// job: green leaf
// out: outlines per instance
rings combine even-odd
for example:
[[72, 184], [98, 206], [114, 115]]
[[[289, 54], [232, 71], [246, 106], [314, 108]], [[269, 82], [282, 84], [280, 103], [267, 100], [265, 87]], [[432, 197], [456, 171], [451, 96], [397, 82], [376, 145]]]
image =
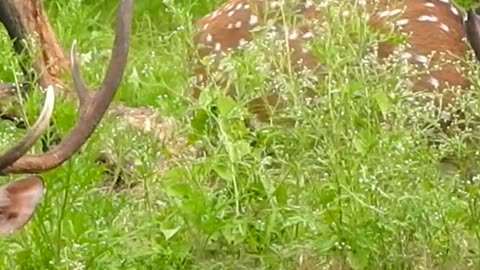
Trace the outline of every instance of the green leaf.
[[353, 269], [365, 269], [368, 263], [368, 259], [369, 255], [367, 251], [359, 249], [361, 250], [359, 250], [348, 252], [347, 258], [348, 262]]
[[164, 181], [165, 187], [164, 189], [166, 193], [172, 196], [182, 196], [180, 197], [186, 196], [192, 193], [193, 191], [190, 185], [181, 182], [185, 179], [185, 174], [184, 169], [180, 168], [175, 168], [171, 170], [165, 175]]
[[361, 139], [358, 135], [353, 138], [353, 145], [354, 147], [359, 153], [364, 154], [366, 153], [366, 147], [364, 142], [362, 138]]
[[198, 104], [202, 106], [203, 108], [208, 107], [209, 104], [211, 104], [212, 97], [210, 91], [201, 91], [198, 100]]
[[171, 224], [162, 223], [160, 229], [162, 233], [167, 241], [173, 237], [180, 229], [181, 228], [180, 226], [172, 227], [174, 228], [169, 228], [169, 225]]
[[[318, 242], [317, 245], [318, 250], [323, 253], [331, 250], [335, 247], [335, 243], [339, 241], [339, 237], [335, 234], [329, 235], [331, 234], [325, 234], [324, 236], [320, 237]], [[329, 227], [328, 226], [324, 226], [324, 231], [325, 233], [329, 231]]]
[[168, 194], [183, 197], [190, 195], [193, 193], [191, 186], [187, 184], [183, 184], [183, 183], [181, 184], [177, 184], [170, 186], [165, 190]]
[[227, 96], [219, 96], [217, 100], [217, 106], [219, 111], [219, 115], [222, 116], [226, 116], [230, 114], [235, 108], [237, 105], [237, 103], [231, 98]]
[[207, 128], [208, 114], [203, 110], [199, 110], [195, 115], [191, 122], [191, 125], [194, 131], [192, 135], [192, 132], [189, 137], [189, 141], [191, 142], [197, 139], [203, 135], [205, 135]]
[[229, 167], [222, 163], [218, 163], [213, 166], [213, 170], [218, 174], [218, 176], [225, 180], [230, 181], [232, 178], [232, 174], [229, 168]]
[[336, 192], [335, 188], [330, 186], [331, 185], [325, 185], [324, 187], [320, 189], [319, 196], [319, 200], [322, 205], [326, 205], [329, 203], [334, 201], [336, 197]]
[[380, 109], [383, 114], [387, 114], [391, 107], [391, 103], [388, 97], [385, 92], [381, 91], [378, 91], [375, 95], [375, 99]]
[[454, 221], [458, 221], [464, 218], [469, 215], [466, 214], [468, 210], [456, 205], [454, 205], [448, 209], [446, 213], [446, 218], [447, 216], [448, 220]]
[[246, 155], [250, 154], [251, 152], [251, 148], [250, 143], [244, 140], [240, 140], [240, 141], [235, 142], [234, 149], [235, 147], [236, 156], [237, 154], [236, 159], [237, 161], [244, 157]]
[[287, 203], [288, 197], [288, 193], [287, 189], [284, 184], [280, 184], [275, 191], [275, 193], [274, 193], [277, 200], [278, 204], [283, 205], [284, 205]]

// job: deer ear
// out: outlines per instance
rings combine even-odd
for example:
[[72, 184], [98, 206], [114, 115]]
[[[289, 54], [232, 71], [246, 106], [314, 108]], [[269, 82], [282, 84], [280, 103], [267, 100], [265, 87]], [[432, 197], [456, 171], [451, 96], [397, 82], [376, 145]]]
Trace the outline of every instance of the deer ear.
[[467, 12], [467, 16], [465, 22], [465, 30], [467, 38], [472, 48], [473, 49], [477, 59], [480, 61], [480, 17], [477, 13], [477, 9], [470, 8]]
[[44, 186], [42, 179], [37, 176], [32, 176], [0, 186], [0, 235], [7, 235], [23, 227], [30, 219], [34, 213], [38, 204], [43, 196]]

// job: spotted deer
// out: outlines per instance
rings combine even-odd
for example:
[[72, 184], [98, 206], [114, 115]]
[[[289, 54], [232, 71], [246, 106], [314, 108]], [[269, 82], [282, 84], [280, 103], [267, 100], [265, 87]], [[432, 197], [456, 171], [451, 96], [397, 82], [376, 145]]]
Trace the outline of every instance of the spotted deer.
[[98, 91], [90, 91], [83, 79], [76, 59], [75, 42], [72, 47], [71, 54], [71, 71], [75, 90], [79, 99], [79, 118], [69, 134], [58, 144], [46, 153], [35, 155], [26, 154], [49, 126], [54, 107], [54, 91], [51, 86], [46, 88], [46, 96], [44, 106], [40, 115], [36, 122], [22, 139], [0, 156], [0, 175], [28, 173], [34, 175], [0, 186], [0, 235], [9, 234], [23, 227], [31, 218], [44, 193], [44, 186], [42, 178], [34, 174], [51, 170], [59, 166], [77, 152], [82, 145], [87, 141], [98, 125], [109, 106], [121, 82], [127, 62], [130, 36], [133, 5], [134, 0], [121, 0], [119, 8], [111, 59], [103, 81]]
[[[462, 73], [460, 59], [466, 57], [470, 49], [465, 39], [467, 34], [464, 28], [464, 13], [449, 0], [407, 0], [401, 1], [375, 0], [357, 1], [364, 5], [368, 26], [379, 33], [395, 32], [406, 36], [406, 45], [400, 46], [388, 41], [382, 42], [378, 45], [378, 56], [381, 61], [395, 53], [421, 70], [428, 71], [417, 77], [408, 78], [409, 86], [415, 92], [423, 91], [440, 94], [441, 98], [437, 105], [444, 106], [451, 104], [455, 97], [454, 93], [444, 90], [448, 86], [453, 88], [466, 89], [472, 84]], [[216, 10], [208, 14], [196, 22], [194, 40], [196, 47], [197, 60], [193, 78], [193, 96], [197, 99], [203, 86], [216, 79], [207, 74], [206, 64], [201, 60], [208, 56], [220, 61], [229, 51], [239, 50], [254, 39], [256, 29], [273, 25], [273, 30], [280, 33], [279, 38], [283, 38], [288, 46], [291, 66], [293, 70], [310, 70], [321, 73], [324, 67], [313, 55], [307, 45], [310, 40], [322, 33], [317, 28], [324, 20], [322, 10], [330, 1], [302, 0], [293, 5], [282, 5], [280, 1], [252, 0], [229, 0]], [[281, 109], [285, 106], [275, 92], [252, 100], [248, 104], [250, 112], [257, 115], [258, 120], [265, 121], [271, 119], [271, 109], [265, 109], [273, 106]], [[298, 17], [297, 24], [289, 29], [282, 24], [282, 16], [278, 16], [280, 10], [288, 10]], [[228, 94], [235, 96], [235, 90], [228, 88]], [[214, 66], [210, 66], [210, 71], [216, 71]], [[315, 95], [310, 90], [306, 96]], [[472, 46], [480, 47], [473, 42]]]

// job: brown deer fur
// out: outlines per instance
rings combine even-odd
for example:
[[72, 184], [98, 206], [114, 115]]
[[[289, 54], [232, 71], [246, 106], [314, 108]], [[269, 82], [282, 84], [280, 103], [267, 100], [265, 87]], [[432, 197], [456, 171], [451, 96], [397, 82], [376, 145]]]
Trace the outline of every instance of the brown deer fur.
[[[373, 29], [385, 33], [391, 31], [405, 36], [408, 44], [403, 49], [392, 43], [384, 42], [379, 44], [378, 55], [381, 60], [397, 52], [424, 73], [409, 79], [412, 90], [416, 92], [424, 91], [442, 94], [436, 105], [445, 106], [451, 104], [455, 96], [452, 92], [444, 93], [445, 87], [450, 86], [466, 89], [471, 83], [462, 74], [459, 61], [467, 55], [469, 47], [465, 40], [463, 25], [463, 13], [449, 0], [407, 0], [401, 1], [373, 0], [364, 2], [364, 7], [369, 16], [368, 23]], [[230, 0], [195, 24], [197, 31], [194, 38], [199, 60], [208, 55], [213, 55], [217, 60], [222, 58], [225, 54], [252, 40], [255, 28], [263, 26], [273, 20], [274, 24], [283, 25], [278, 13], [270, 12], [280, 5], [280, 1], [250, 0]], [[315, 29], [322, 21], [322, 15], [317, 7], [329, 1], [319, 1], [301, 0], [298, 5], [291, 7], [285, 6], [282, 10], [289, 10], [300, 19], [295, 29], [287, 29], [292, 69], [297, 70], [305, 68], [312, 70], [322, 70], [322, 66], [304, 44], [318, 34]], [[266, 108], [265, 100], [271, 106], [280, 102], [277, 94], [271, 94], [264, 97], [259, 97], [251, 101], [249, 105], [250, 111], [257, 114], [258, 118], [263, 121], [269, 120], [271, 115]], [[204, 65], [197, 61], [193, 86], [193, 97], [198, 98], [201, 89], [213, 78], [209, 78]], [[229, 87], [227, 94], [236, 95], [235, 91]], [[308, 95], [314, 94], [311, 90]], [[280, 109], [285, 104], [280, 104]]]

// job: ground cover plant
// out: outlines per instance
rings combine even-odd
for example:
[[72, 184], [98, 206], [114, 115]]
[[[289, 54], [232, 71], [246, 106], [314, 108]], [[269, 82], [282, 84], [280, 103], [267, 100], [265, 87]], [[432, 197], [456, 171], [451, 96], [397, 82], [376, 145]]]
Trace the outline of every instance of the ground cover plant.
[[[224, 63], [242, 94], [235, 101], [211, 85], [197, 102], [190, 98], [189, 85], [192, 22], [220, 5], [220, 0], [176, 1], [158, 1], [136, 0], [129, 68], [115, 101], [131, 107], [148, 107], [160, 116], [175, 120], [174, 138], [183, 138], [202, 150], [195, 157], [178, 155], [156, 135], [124, 124], [121, 117], [108, 116], [83, 149], [60, 168], [44, 174], [47, 193], [33, 220], [22, 232], [1, 239], [0, 264], [1, 269], [477, 269], [480, 265], [480, 191], [478, 179], [471, 174], [476, 169], [480, 152], [477, 132], [479, 70], [475, 61], [466, 62], [466, 71], [473, 80], [475, 88], [461, 103], [466, 112], [465, 121], [473, 127], [462, 131], [454, 126], [449, 137], [432, 132], [433, 116], [428, 106], [412, 106], [412, 94], [399, 82], [410, 71], [394, 60], [390, 65], [378, 65], [370, 50], [380, 39], [352, 9], [351, 1], [338, 1], [329, 5], [326, 32], [312, 43], [316, 56], [329, 67], [326, 76], [316, 87], [321, 97], [308, 107], [296, 100], [304, 80], [263, 68], [266, 59], [279, 66], [284, 59], [266, 50], [253, 49], [227, 58]], [[69, 1], [45, 0], [51, 22], [65, 48], [77, 38], [85, 79], [91, 82], [100, 81], [113, 37], [112, 29], [117, 3], [112, 1], [73, 0]], [[251, 96], [269, 91], [272, 81], [292, 99], [294, 105], [285, 113], [299, 122], [294, 126], [261, 125], [253, 131], [246, 128], [244, 120], [249, 116], [244, 104]], [[18, 63], [7, 36], [4, 32], [0, 37], [0, 79], [13, 82], [19, 75]], [[64, 134], [75, 122], [75, 107], [72, 102], [57, 103], [54, 118], [57, 131]], [[17, 109], [33, 124], [44, 98], [37, 93]], [[24, 132], [3, 120], [0, 129], [0, 144], [3, 150]], [[106, 165], [98, 163], [98, 157], [107, 148], [115, 162], [105, 175]], [[438, 165], [447, 156], [457, 163], [459, 169], [446, 172]], [[121, 186], [112, 180], [121, 176]], [[473, 3], [458, 1], [464, 7]], [[267, 40], [257, 46], [269, 46]], [[34, 151], [42, 151], [39, 143]]]

